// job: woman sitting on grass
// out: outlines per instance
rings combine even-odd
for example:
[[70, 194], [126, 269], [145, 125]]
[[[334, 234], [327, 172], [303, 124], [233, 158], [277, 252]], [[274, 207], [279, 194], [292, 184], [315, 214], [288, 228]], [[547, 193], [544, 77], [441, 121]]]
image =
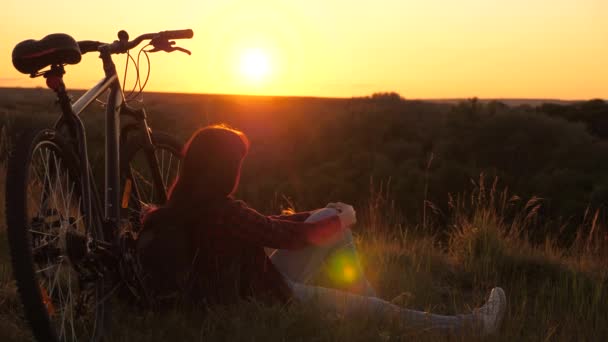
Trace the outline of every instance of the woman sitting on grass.
[[[249, 141], [243, 133], [223, 126], [211, 126], [199, 130], [188, 140], [179, 176], [171, 188], [167, 204], [148, 213], [144, 219], [144, 226], [138, 241], [139, 258], [152, 296], [162, 302], [173, 302], [177, 299], [207, 305], [236, 303], [241, 300], [253, 299], [269, 302], [313, 302], [326, 312], [334, 312], [345, 317], [364, 315], [403, 326], [441, 332], [462, 333], [470, 329], [475, 333], [484, 335], [494, 333], [499, 328], [505, 312], [506, 302], [504, 291], [500, 288], [492, 289], [487, 303], [469, 314], [454, 316], [438, 315], [405, 309], [378, 298], [365, 277], [359, 276], [350, 292], [307, 285], [308, 281], [318, 272], [326, 257], [338, 250], [349, 254], [353, 260], [353, 274], [362, 276], [350, 229], [357, 219], [353, 206], [341, 203], [331, 203], [325, 208], [316, 211], [277, 216], [264, 216], [233, 197], [239, 183], [242, 162], [249, 149]], [[269, 257], [266, 252], [265, 247], [278, 250]]]

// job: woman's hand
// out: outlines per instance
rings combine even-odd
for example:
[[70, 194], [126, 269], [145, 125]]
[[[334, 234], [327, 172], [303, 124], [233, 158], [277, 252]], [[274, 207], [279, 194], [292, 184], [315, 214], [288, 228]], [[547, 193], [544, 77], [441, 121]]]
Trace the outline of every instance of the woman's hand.
[[329, 208], [336, 209], [336, 207], [337, 203], [331, 202], [327, 204], [325, 208]]
[[341, 222], [343, 227], [348, 228], [356, 223], [356, 212], [352, 206], [341, 202], [335, 203], [330, 203], [325, 207], [336, 209]]

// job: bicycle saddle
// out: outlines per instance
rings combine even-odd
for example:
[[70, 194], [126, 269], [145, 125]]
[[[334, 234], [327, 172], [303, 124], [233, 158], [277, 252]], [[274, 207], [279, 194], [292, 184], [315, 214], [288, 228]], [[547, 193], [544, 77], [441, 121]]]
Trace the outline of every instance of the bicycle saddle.
[[48, 35], [40, 40], [34, 40], [32, 39], [23, 41], [17, 44], [13, 50], [12, 55], [12, 61], [15, 68], [22, 73], [27, 74], [34, 74], [43, 68], [50, 65], [69, 64], [76, 64], [80, 62], [81, 58], [81, 52], [78, 43], [70, 36], [66, 34], [58, 33]]

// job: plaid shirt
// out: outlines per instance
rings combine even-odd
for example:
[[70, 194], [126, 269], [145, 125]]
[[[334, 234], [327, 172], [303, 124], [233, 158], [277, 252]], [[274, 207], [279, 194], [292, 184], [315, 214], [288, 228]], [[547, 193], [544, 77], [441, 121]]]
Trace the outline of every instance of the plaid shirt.
[[256, 246], [280, 249], [298, 249], [313, 245], [321, 245], [336, 237], [338, 232], [342, 230], [339, 218], [336, 216], [312, 223], [303, 222], [310, 216], [311, 212], [302, 212], [290, 215], [276, 215], [266, 216], [249, 207], [242, 201], [233, 201], [224, 215], [220, 216], [213, 228], [209, 230], [210, 235], [233, 238]]
[[[230, 199], [210, 212], [200, 214], [199, 220], [183, 220], [170, 208], [160, 208], [147, 219], [144, 230], [163, 230], [170, 234], [155, 234], [165, 240], [155, 244], [164, 248], [170, 244], [167, 240], [181, 232], [182, 240], [173, 245], [183, 245], [185, 248], [170, 248], [156, 258], [150, 261], [150, 265], [166, 264], [166, 273], [157, 275], [156, 279], [166, 284], [179, 283], [180, 275], [170, 274], [176, 270], [189, 269], [188, 274], [187, 289], [177, 289], [189, 298], [195, 298], [211, 304], [227, 304], [251, 297], [269, 301], [289, 301], [292, 296], [291, 289], [283, 276], [274, 266], [265, 252], [264, 247], [280, 249], [297, 249], [327, 243], [333, 238], [338, 238], [342, 229], [340, 221], [336, 215], [313, 223], [304, 222], [310, 215], [309, 211], [290, 215], [265, 216], [247, 206], [244, 202]], [[158, 247], [153, 247], [151, 254], [158, 254]], [[172, 222], [172, 228], [166, 228], [166, 222]], [[151, 271], [162, 268], [150, 266]], [[179, 261], [174, 264], [173, 256]]]

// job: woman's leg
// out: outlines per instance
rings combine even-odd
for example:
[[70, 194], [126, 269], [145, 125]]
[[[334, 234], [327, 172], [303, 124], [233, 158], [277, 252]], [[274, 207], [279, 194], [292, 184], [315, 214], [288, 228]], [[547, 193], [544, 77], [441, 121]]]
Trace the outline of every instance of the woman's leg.
[[[482, 329], [479, 333], [486, 334], [494, 332], [500, 324], [506, 308], [506, 301], [503, 290], [499, 288], [493, 290], [487, 303], [472, 314], [452, 316], [439, 315], [402, 308], [386, 301], [375, 297], [374, 291], [363, 276], [358, 279], [364, 289], [360, 295], [337, 290], [303, 284], [314, 276], [329, 255], [337, 250], [341, 252], [345, 250], [353, 255], [353, 266], [358, 274], [363, 275], [357, 255], [352, 238], [352, 234], [349, 229], [342, 239], [332, 246], [314, 247], [294, 251], [278, 250], [271, 256], [273, 262], [282, 273], [287, 276], [287, 280], [292, 289], [295, 299], [301, 302], [316, 302], [322, 311], [339, 313], [346, 317], [356, 315], [363, 315], [386, 322], [395, 322], [407, 328], [422, 329], [440, 333], [452, 332], [457, 333], [465, 332], [468, 327]], [[317, 211], [306, 220], [311, 222], [336, 214], [335, 209], [324, 208]]]
[[357, 316], [363, 316], [389, 323], [395, 323], [404, 328], [420, 330], [427, 330], [431, 332], [461, 334], [467, 331], [484, 335], [493, 333], [500, 327], [506, 308], [506, 298], [502, 289], [498, 288], [493, 289], [486, 304], [470, 314], [453, 316], [439, 315], [402, 308], [376, 297], [366, 297], [333, 289], [329, 289], [290, 282], [294, 297], [300, 302], [317, 304], [322, 312], [333, 312], [341, 314], [346, 318]]
[[[345, 282], [349, 282], [353, 291], [359, 294], [369, 296], [375, 296], [375, 292], [365, 277], [361, 267], [357, 252], [353, 240], [352, 233], [349, 229], [344, 231], [343, 237], [333, 244], [325, 246], [318, 246], [310, 247], [298, 250], [278, 250], [270, 256], [274, 265], [287, 277], [293, 281], [300, 283], [307, 283], [317, 274], [328, 257], [335, 256], [341, 258], [340, 267], [345, 269], [334, 271], [344, 273], [345, 278]], [[337, 211], [332, 208], [325, 208], [315, 211], [305, 222], [314, 222], [332, 216], [337, 215]]]

